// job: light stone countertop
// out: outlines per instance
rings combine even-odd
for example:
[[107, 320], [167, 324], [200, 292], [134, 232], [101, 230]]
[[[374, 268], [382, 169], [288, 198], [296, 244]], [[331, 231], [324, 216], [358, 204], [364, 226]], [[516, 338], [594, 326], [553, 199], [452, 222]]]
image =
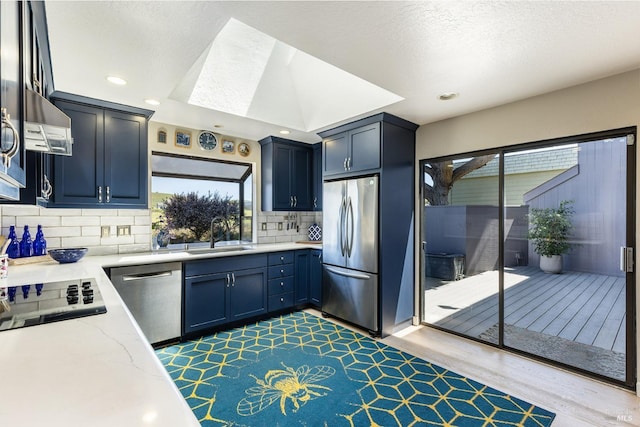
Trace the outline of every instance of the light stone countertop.
[[105, 427], [151, 426], [158, 427], [196, 427], [200, 425], [161, 363], [104, 272], [103, 267], [120, 266], [172, 261], [186, 261], [206, 258], [309, 248], [322, 249], [321, 245], [287, 243], [283, 244], [256, 245], [248, 250], [212, 254], [162, 253], [150, 253], [104, 256], [87, 256], [75, 264], [59, 264], [54, 261], [45, 263], [10, 267], [7, 286], [85, 278], [95, 278], [108, 313], [47, 324], [0, 332], [0, 424], [15, 427], [29, 426], [70, 427], [78, 426]]

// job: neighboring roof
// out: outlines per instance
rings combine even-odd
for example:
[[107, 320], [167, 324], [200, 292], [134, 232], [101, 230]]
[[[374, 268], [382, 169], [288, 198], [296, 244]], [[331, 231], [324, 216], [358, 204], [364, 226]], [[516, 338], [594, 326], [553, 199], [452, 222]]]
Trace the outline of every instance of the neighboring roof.
[[[557, 170], [566, 170], [578, 164], [578, 146], [572, 146], [566, 148], [535, 151], [529, 151], [505, 156], [505, 175]], [[493, 176], [497, 176], [499, 164], [497, 157], [484, 166], [466, 175], [463, 179]], [[454, 161], [454, 167], [466, 161], [466, 160]]]

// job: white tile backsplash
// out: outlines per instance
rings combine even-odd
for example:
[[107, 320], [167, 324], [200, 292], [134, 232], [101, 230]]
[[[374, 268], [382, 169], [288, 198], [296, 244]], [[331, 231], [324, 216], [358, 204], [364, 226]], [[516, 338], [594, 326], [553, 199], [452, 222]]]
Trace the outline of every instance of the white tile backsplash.
[[[24, 225], [29, 225], [34, 238], [38, 223], [42, 225], [48, 249], [67, 247], [88, 247], [90, 255], [100, 255], [151, 251], [151, 229], [150, 210], [144, 209], [79, 209], [45, 208], [36, 206], [2, 205], [0, 209], [0, 220], [2, 235], [7, 236], [11, 225], [16, 225], [16, 234], [21, 238]], [[287, 231], [287, 223], [295, 223], [294, 212], [289, 220], [289, 212], [259, 212], [257, 216], [257, 242], [265, 244], [271, 243], [304, 241], [308, 240], [308, 227], [314, 223], [321, 224], [322, 212], [297, 212], [297, 221], [300, 230], [290, 227]], [[116, 236], [117, 225], [131, 225], [131, 236]], [[107, 238], [101, 238], [101, 226], [109, 226], [111, 235]], [[282, 230], [278, 230], [278, 222], [283, 224]], [[266, 223], [267, 230], [262, 230], [262, 223]]]

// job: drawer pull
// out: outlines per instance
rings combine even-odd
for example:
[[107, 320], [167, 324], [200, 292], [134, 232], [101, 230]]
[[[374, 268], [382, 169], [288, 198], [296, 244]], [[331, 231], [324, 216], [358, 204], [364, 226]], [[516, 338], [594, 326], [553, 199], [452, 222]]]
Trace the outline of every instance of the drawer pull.
[[282, 296], [280, 299], [280, 302], [284, 302], [284, 298]]
[[280, 258], [281, 262], [284, 262], [284, 256], [281, 256]]
[[284, 287], [284, 283], [282, 281], [280, 284], [281, 287]]
[[284, 274], [284, 270], [282, 269], [280, 270], [281, 274]]

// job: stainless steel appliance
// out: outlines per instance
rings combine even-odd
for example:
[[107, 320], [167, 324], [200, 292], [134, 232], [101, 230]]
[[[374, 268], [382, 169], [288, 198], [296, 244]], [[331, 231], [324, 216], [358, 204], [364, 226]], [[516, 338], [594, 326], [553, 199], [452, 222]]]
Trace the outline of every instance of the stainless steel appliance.
[[111, 281], [148, 340], [151, 344], [171, 340], [181, 336], [181, 301], [182, 277], [181, 262], [155, 264], [112, 268], [110, 272]]
[[22, 286], [0, 288], [0, 298], [5, 299], [6, 303], [3, 307], [8, 306], [11, 310], [0, 312], [0, 331], [55, 322], [104, 313], [107, 311], [105, 307], [98, 287], [94, 279], [71, 280], [22, 285]]
[[325, 182], [323, 188], [323, 298], [322, 311], [360, 326], [376, 334], [379, 330], [378, 245], [378, 176], [367, 176], [353, 179]]

